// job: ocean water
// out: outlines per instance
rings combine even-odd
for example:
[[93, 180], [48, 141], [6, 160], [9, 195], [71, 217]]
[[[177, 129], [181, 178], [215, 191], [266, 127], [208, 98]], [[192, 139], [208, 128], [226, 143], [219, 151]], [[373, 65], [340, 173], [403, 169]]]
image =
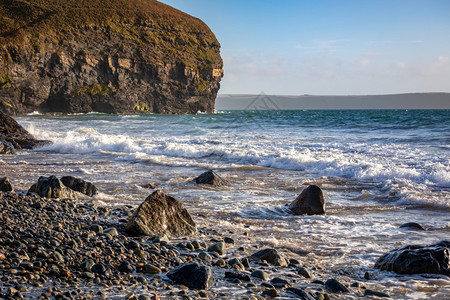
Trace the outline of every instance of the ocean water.
[[[35, 114], [15, 119], [38, 138], [51, 140], [53, 144], [40, 149], [20, 152], [15, 156], [3, 156], [0, 160], [0, 175], [8, 175], [18, 190], [26, 191], [41, 175], [72, 175], [93, 182], [101, 192], [95, 200], [109, 206], [138, 205], [153, 191], [142, 187], [149, 183], [182, 201], [201, 228], [207, 228], [234, 238], [248, 248], [274, 247], [299, 260], [307, 267], [321, 267], [318, 276], [331, 276], [338, 273], [360, 281], [366, 271], [374, 272], [376, 279], [366, 285], [406, 299], [442, 299], [450, 294], [450, 280], [442, 276], [400, 276], [390, 272], [381, 272], [373, 269], [374, 262], [384, 252], [409, 244], [428, 244], [450, 238], [450, 110], [414, 111], [224, 111], [213, 114], [181, 115], [122, 115], [89, 114], [66, 116], [50, 116]], [[292, 216], [285, 207], [309, 184], [318, 184], [324, 192], [327, 208], [326, 216]], [[231, 183], [225, 187], [216, 188], [192, 184], [192, 179], [208, 169], [213, 169]], [[400, 224], [416, 221], [428, 230], [422, 232], [399, 229]]]

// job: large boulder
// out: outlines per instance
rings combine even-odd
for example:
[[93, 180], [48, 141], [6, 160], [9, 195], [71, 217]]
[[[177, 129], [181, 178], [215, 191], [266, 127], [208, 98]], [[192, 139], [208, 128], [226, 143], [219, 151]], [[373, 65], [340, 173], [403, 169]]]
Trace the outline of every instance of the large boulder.
[[195, 183], [200, 184], [207, 184], [217, 186], [222, 186], [227, 184], [227, 181], [223, 179], [216, 173], [212, 170], [208, 170], [208, 171], [203, 173], [194, 179]]
[[175, 282], [175, 283], [184, 285], [192, 289], [198, 289], [202, 290], [207, 289], [211, 286], [213, 277], [212, 278], [212, 273], [210, 268], [204, 265], [193, 262], [195, 263], [184, 264], [179, 267], [174, 269], [167, 273], [168, 278]]
[[306, 214], [311, 215], [322, 215], [326, 213], [325, 206], [325, 202], [322, 191], [317, 185], [311, 185], [302, 191], [302, 192], [289, 206], [290, 210], [295, 214], [298, 215]]
[[409, 245], [399, 249], [395, 249], [386, 253], [377, 260], [374, 267], [381, 270], [392, 271], [401, 274], [416, 274], [425, 273], [450, 275], [450, 254], [449, 256], [450, 241], [443, 241], [427, 246], [413, 245]]
[[188, 236], [196, 233], [197, 229], [196, 225], [188, 211], [184, 207], [181, 202], [176, 199], [165, 194], [161, 190], [156, 190], [137, 208], [132, 217], [127, 224], [126, 227], [127, 232], [132, 235], [146, 235], [153, 236], [162, 233], [175, 237]]
[[19, 124], [15, 120], [9, 116], [0, 111], [0, 153], [6, 154], [13, 153], [13, 150], [10, 148], [19, 149], [32, 149], [49, 144], [49, 141], [37, 140], [27, 131]]
[[60, 179], [63, 184], [71, 189], [91, 197], [97, 194], [97, 188], [92, 183], [84, 181], [84, 180], [70, 176], [65, 176]]
[[51, 198], [57, 198], [62, 199], [64, 198], [77, 199], [76, 193], [71, 189], [63, 185], [63, 184], [57, 177], [53, 176], [47, 177], [41, 176], [36, 184], [32, 185], [27, 193], [37, 193], [40, 197]]
[[2, 178], [0, 178], [0, 192], [12, 192], [13, 190], [13, 188], [8, 178], [6, 177]]

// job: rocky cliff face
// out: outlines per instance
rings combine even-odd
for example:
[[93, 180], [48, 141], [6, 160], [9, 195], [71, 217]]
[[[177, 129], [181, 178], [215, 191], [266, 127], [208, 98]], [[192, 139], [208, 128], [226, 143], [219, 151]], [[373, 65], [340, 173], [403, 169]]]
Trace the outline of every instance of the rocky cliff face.
[[94, 0], [86, 1], [62, 0], [57, 4], [35, 4], [36, 1], [18, 0], [0, 1], [0, 23], [7, 25], [0, 29], [0, 110], [16, 115], [35, 111], [69, 113], [103, 112], [108, 113], [132, 113], [143, 112], [166, 113], [181, 113], [212, 112], [223, 73], [219, 42], [207, 26], [202, 21], [156, 1]]

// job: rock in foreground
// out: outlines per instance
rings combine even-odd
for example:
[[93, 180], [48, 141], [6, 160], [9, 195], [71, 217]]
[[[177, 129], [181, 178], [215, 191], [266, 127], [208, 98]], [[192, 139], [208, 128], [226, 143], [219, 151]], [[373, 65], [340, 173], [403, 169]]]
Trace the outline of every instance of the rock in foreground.
[[181, 266], [170, 271], [166, 276], [173, 281], [178, 284], [182, 284], [192, 289], [207, 289], [211, 286], [212, 282], [212, 273], [210, 268], [201, 264], [197, 263], [189, 263]]
[[6, 177], [2, 178], [0, 178], [0, 192], [12, 192], [13, 190], [13, 188], [8, 178]]
[[375, 264], [375, 268], [382, 270], [391, 271], [401, 274], [418, 274], [422, 273], [439, 274], [450, 276], [450, 241], [442, 241], [435, 244], [427, 246], [413, 245], [406, 246], [402, 248], [393, 250], [380, 257]]
[[148, 197], [136, 210], [126, 226], [127, 232], [132, 235], [146, 235], [153, 236], [161, 233], [165, 233], [171, 236], [177, 237], [188, 236], [196, 233], [197, 231], [196, 225], [188, 211], [184, 207], [181, 202], [176, 199], [165, 194], [161, 191], [157, 190]]
[[84, 181], [84, 180], [70, 176], [65, 176], [61, 178], [61, 182], [67, 187], [68, 187], [73, 190], [84, 194], [91, 197], [97, 194], [97, 189], [92, 183]]
[[317, 185], [311, 185], [302, 191], [302, 192], [289, 206], [290, 209], [294, 214], [299, 215], [305, 214], [312, 215], [320, 215], [325, 214], [325, 202], [322, 191]]
[[75, 192], [69, 188], [63, 185], [63, 184], [57, 177], [53, 176], [47, 177], [41, 176], [36, 184], [35, 184], [29, 189], [28, 193], [36, 193], [41, 197], [57, 199], [57, 198], [61, 199], [66, 198], [73, 199], [77, 199], [77, 196]]

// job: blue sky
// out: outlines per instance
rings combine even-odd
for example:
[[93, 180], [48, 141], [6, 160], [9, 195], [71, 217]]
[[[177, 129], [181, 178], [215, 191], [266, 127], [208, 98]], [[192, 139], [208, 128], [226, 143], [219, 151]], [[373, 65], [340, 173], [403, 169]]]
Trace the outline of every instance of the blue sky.
[[220, 94], [258, 94], [262, 92], [268, 94], [291, 95], [311, 94], [320, 95], [383, 94], [417, 92], [450, 92], [450, 0], [343, 0], [339, 1], [267, 0], [161, 0], [163, 2], [203, 20], [213, 30], [222, 46], [221, 53], [224, 60], [225, 75], [222, 81]]

